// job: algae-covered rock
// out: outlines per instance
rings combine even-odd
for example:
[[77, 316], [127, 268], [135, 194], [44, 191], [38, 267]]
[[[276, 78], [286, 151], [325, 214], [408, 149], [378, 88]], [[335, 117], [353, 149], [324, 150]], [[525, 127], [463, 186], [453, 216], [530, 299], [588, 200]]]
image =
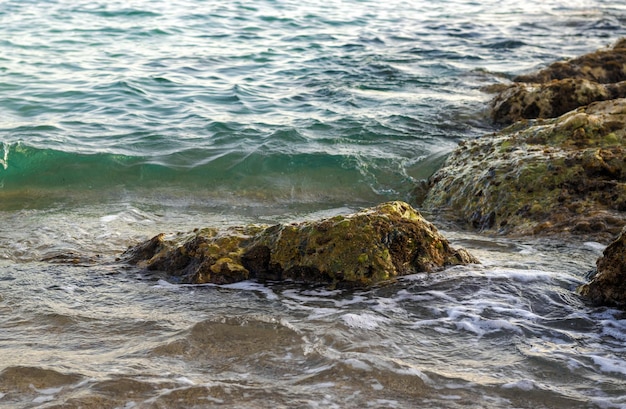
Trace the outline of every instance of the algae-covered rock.
[[147, 241], [129, 249], [123, 254], [123, 259], [131, 264], [135, 264], [152, 271], [163, 271], [176, 281], [184, 283], [208, 283], [225, 284], [241, 281], [250, 278], [249, 273], [241, 264], [241, 257], [245, 249], [245, 243], [263, 228], [256, 226], [246, 226], [227, 229], [223, 231], [211, 228], [197, 230], [189, 234], [180, 233], [169, 238], [164, 234], [160, 234]]
[[515, 82], [538, 83], [545, 83], [554, 80], [559, 80], [567, 78], [578, 78], [601, 83], [616, 83], [626, 80], [626, 38], [622, 38], [615, 43], [613, 47], [596, 51], [567, 61], [562, 61], [556, 62], [538, 72], [519, 76], [513, 79]]
[[491, 104], [491, 115], [494, 123], [509, 124], [524, 119], [547, 118], [554, 118], [582, 106], [598, 101], [626, 97], [626, 81], [613, 84], [603, 84], [579, 78], [569, 78], [560, 80], [553, 80], [545, 84], [527, 83], [513, 83], [495, 97]]
[[405, 202], [391, 202], [347, 216], [339, 216], [319, 221], [277, 226], [265, 230], [256, 237], [245, 256], [245, 264], [256, 277], [286, 278], [307, 281], [323, 281], [347, 283], [358, 285], [369, 285], [398, 276], [418, 272], [430, 272], [446, 265], [467, 263], [477, 261], [463, 250], [454, 250], [436, 228]]
[[213, 229], [200, 230], [190, 235], [182, 235], [166, 240], [163, 234], [126, 251], [125, 259], [150, 270], [163, 271], [183, 282], [192, 283], [226, 283], [244, 280], [249, 278], [327, 283], [346, 286], [367, 286], [399, 276], [419, 272], [430, 272], [448, 265], [473, 263], [478, 261], [463, 249], [455, 250], [436, 228], [405, 202], [390, 202], [354, 214], [313, 221], [264, 227], [243, 227], [220, 231]]
[[605, 249], [602, 257], [597, 260], [597, 271], [590, 282], [584, 285], [579, 288], [579, 293], [593, 302], [600, 305], [608, 305], [626, 308], [626, 228], [625, 226], [620, 235]]
[[621, 39], [612, 48], [601, 50], [567, 61], [557, 62], [538, 72], [516, 77], [513, 83], [503, 89], [491, 102], [491, 116], [494, 122], [500, 124], [510, 124], [523, 119], [553, 118], [593, 102], [626, 97], [626, 39]]
[[479, 230], [518, 235], [569, 232], [604, 238], [616, 235], [625, 222], [626, 200], [626, 98], [593, 103], [555, 119], [516, 124], [498, 133], [462, 143], [449, 157], [442, 168], [429, 179], [430, 189], [423, 204], [426, 210], [440, 213]]

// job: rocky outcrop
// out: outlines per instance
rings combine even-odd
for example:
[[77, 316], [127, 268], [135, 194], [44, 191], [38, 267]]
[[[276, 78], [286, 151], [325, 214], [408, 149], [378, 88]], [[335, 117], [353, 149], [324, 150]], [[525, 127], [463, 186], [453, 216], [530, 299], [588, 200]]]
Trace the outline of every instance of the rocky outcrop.
[[626, 81], [613, 84], [603, 84], [580, 78], [567, 78], [569, 79], [555, 80], [543, 84], [531, 83], [516, 83], [511, 85], [493, 99], [491, 112], [494, 122], [502, 124], [510, 124], [522, 119], [547, 118], [554, 118], [582, 106], [588, 105], [593, 102], [626, 97]]
[[517, 76], [514, 80], [515, 82], [538, 83], [545, 83], [554, 80], [559, 80], [569, 78], [579, 78], [600, 83], [616, 83], [626, 80], [626, 38], [622, 38], [615, 43], [613, 47], [596, 51], [567, 61], [560, 61], [552, 64], [546, 68], [531, 74]]
[[315, 221], [265, 227], [255, 226], [233, 228], [224, 230], [206, 229], [170, 237], [161, 234], [144, 243], [127, 250], [123, 257], [126, 261], [149, 270], [165, 272], [173, 280], [184, 283], [229, 283], [250, 279], [290, 280], [348, 286], [367, 286], [408, 274], [435, 271], [449, 265], [473, 263], [479, 262], [463, 249], [454, 249], [432, 224], [406, 203], [390, 202], [354, 214]]
[[491, 115], [495, 123], [510, 124], [523, 119], [552, 118], [593, 102], [626, 97], [626, 39], [621, 39], [612, 48], [601, 50], [567, 61], [557, 62], [542, 70], [533, 74], [519, 76], [493, 99], [491, 106]]
[[597, 271], [590, 282], [584, 285], [579, 288], [579, 293], [594, 303], [602, 305], [609, 305], [626, 308], [626, 226], [621, 232], [617, 239], [610, 244], [604, 251], [603, 255], [597, 262]]
[[581, 234], [598, 239], [614, 237], [626, 222], [626, 98], [592, 103], [554, 119], [518, 123], [498, 133], [462, 143], [448, 158], [443, 167], [429, 179], [429, 190], [423, 205], [425, 210], [444, 215], [475, 229], [497, 233], [520, 235], [563, 233]]

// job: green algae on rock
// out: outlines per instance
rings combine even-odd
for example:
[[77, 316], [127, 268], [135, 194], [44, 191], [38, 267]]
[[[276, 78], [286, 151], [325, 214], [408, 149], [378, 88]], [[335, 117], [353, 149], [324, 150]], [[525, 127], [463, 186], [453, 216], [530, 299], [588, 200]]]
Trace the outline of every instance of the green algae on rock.
[[580, 287], [578, 290], [581, 295], [587, 298], [595, 304], [616, 306], [622, 308], [626, 308], [626, 227], [624, 227], [619, 236], [605, 249], [602, 257], [597, 260], [597, 271], [590, 282]]
[[245, 250], [245, 243], [255, 234], [263, 229], [258, 226], [248, 226], [230, 228], [222, 231], [212, 228], [199, 229], [191, 233], [181, 233], [168, 237], [162, 233], [145, 242], [130, 248], [125, 252], [122, 258], [127, 262], [137, 265], [148, 270], [166, 272], [170, 278], [183, 283], [205, 283], [226, 284], [245, 280], [250, 278], [249, 272], [241, 265], [241, 258]]
[[626, 149], [624, 144], [626, 136], [626, 98], [593, 103], [554, 119], [518, 123], [495, 134], [462, 143], [449, 157], [443, 167], [429, 179], [430, 189], [423, 203], [424, 210], [450, 215], [461, 223], [480, 230], [514, 235], [543, 234], [569, 232], [604, 238], [613, 237], [626, 222]]
[[277, 225], [263, 228], [258, 226], [233, 228], [222, 231], [206, 229], [168, 239], [162, 234], [128, 250], [124, 258], [129, 262], [151, 270], [165, 272], [183, 283], [228, 283], [250, 279], [290, 280], [348, 286], [369, 286], [398, 276], [420, 272], [431, 272], [449, 265], [477, 263], [476, 259], [463, 249], [454, 249], [435, 227], [409, 205], [402, 202], [390, 202], [352, 214], [315, 221]]

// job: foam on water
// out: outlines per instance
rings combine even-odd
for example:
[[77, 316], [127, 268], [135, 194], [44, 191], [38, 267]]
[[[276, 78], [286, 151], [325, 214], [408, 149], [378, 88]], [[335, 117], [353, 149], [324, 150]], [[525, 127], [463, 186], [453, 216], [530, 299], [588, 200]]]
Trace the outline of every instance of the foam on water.
[[349, 313], [341, 316], [341, 318], [347, 326], [354, 328], [369, 330], [377, 329], [380, 325], [382, 323], [388, 322], [389, 320], [383, 317], [375, 315], [369, 313], [365, 313], [359, 314]]

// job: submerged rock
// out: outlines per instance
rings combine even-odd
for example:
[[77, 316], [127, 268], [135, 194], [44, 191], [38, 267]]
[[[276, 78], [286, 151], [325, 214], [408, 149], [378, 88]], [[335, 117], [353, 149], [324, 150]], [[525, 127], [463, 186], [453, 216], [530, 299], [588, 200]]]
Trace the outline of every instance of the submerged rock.
[[579, 293], [593, 302], [600, 305], [608, 305], [617, 306], [621, 308], [626, 308], [626, 226], [619, 236], [605, 249], [602, 257], [597, 260], [597, 272], [589, 283], [584, 285], [579, 288]]
[[501, 124], [510, 124], [523, 119], [554, 118], [574, 109], [587, 105], [593, 102], [626, 97], [626, 39], [621, 39], [612, 48], [601, 50], [567, 61], [557, 62], [536, 73], [516, 77], [513, 83], [500, 92], [491, 102], [491, 115], [494, 122]]
[[448, 158], [443, 167], [429, 179], [430, 189], [423, 204], [425, 210], [446, 215], [468, 226], [484, 231], [519, 235], [557, 233], [566, 232], [601, 238], [614, 237], [626, 222], [626, 98], [595, 103], [568, 113], [556, 119], [519, 123], [498, 133], [462, 143]]
[[124, 256], [127, 261], [153, 271], [163, 271], [180, 282], [189, 283], [230, 283], [252, 278], [278, 280], [288, 279], [307, 282], [326, 283], [343, 286], [367, 286], [403, 275], [419, 272], [431, 272], [448, 265], [478, 263], [476, 259], [463, 249], [455, 250], [436, 228], [405, 202], [389, 202], [354, 214], [315, 221], [264, 227], [254, 226], [233, 228], [222, 231], [206, 229], [168, 239], [162, 234], [128, 250]]

